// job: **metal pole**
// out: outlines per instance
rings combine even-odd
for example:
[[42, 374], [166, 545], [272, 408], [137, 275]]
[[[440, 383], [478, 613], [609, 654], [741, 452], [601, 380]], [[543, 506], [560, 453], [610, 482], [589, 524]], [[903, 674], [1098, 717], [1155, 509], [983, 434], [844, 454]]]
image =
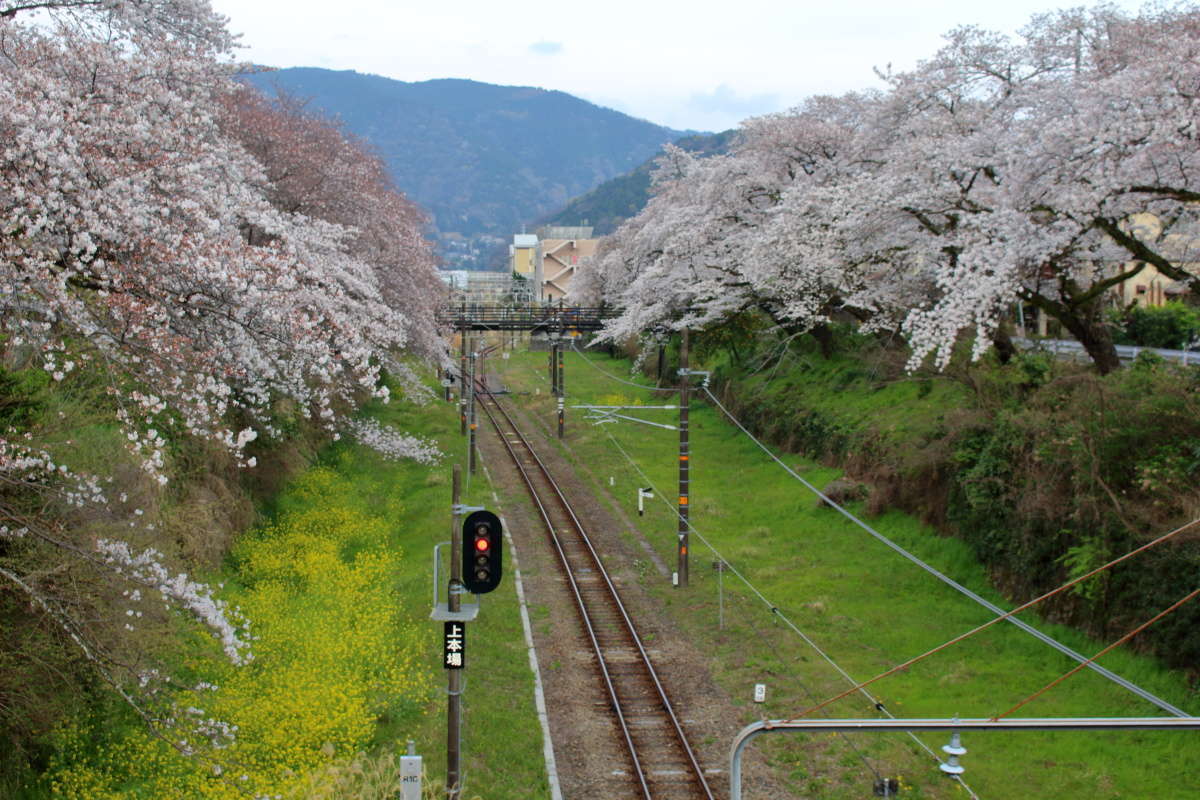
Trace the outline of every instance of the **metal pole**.
[[469, 424], [469, 440], [468, 471], [470, 475], [474, 475], [476, 471], [476, 432], [477, 428], [476, 419], [476, 388], [475, 384], [477, 360], [477, 353], [472, 352], [469, 359], [470, 381]]
[[688, 587], [689, 502], [689, 473], [690, 461], [689, 438], [689, 390], [688, 360], [689, 330], [683, 328], [681, 342], [679, 375], [680, 379], [679, 422], [679, 485], [677, 567], [678, 587]]
[[565, 398], [565, 369], [564, 360], [565, 353], [560, 346], [557, 350], [557, 378], [559, 399], [558, 404], [557, 434], [559, 439], [563, 439], [564, 427], [564, 420], [565, 412], [564, 408]]
[[[447, 800], [459, 800], [461, 792], [460, 748], [461, 734], [461, 669], [448, 669], [447, 757]], [[459, 612], [462, 587], [461, 576], [462, 552], [460, 509], [461, 503], [462, 468], [458, 463], [453, 466], [452, 489], [452, 507], [450, 577], [448, 583], [448, 611]]]
[[719, 605], [719, 630], [723, 630], [723, 620], [724, 616], [723, 611], [723, 575], [726, 564], [722, 561], [717, 561]]
[[908, 731], [1023, 730], [1120, 729], [1200, 730], [1200, 717], [1166, 717], [1162, 718], [1027, 718], [1005, 719], [817, 719], [765, 720], [747, 725], [735, 738], [731, 753], [730, 784], [730, 800], [741, 800], [741, 755], [746, 744], [757, 735], [790, 730], [817, 731], [858, 731], [867, 729]]
[[461, 351], [460, 356], [460, 395], [459, 399], [461, 428], [461, 434], [465, 436], [467, 432], [466, 401], [467, 391], [467, 354], [468, 350], [467, 335], [467, 330], [465, 326], [465, 304], [464, 307], [464, 323], [460, 330]]
[[552, 391], [555, 396], [561, 396], [561, 388], [559, 385], [559, 377], [558, 362], [560, 351], [560, 345], [556, 337], [552, 347], [551, 358], [551, 375]]

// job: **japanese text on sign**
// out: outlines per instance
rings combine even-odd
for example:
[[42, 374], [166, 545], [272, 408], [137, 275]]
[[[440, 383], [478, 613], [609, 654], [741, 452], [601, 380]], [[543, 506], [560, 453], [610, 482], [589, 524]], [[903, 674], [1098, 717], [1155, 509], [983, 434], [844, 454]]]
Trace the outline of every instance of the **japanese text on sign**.
[[465, 623], [450, 621], [445, 621], [444, 629], [443, 665], [447, 669], [463, 669], [465, 662]]

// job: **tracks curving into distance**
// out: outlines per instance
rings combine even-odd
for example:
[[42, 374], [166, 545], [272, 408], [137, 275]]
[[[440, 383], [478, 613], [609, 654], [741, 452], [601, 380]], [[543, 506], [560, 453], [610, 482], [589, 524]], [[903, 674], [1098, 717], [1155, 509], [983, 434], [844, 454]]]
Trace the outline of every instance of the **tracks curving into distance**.
[[640, 797], [650, 800], [713, 800], [714, 796], [634, 626], [581, 523], [541, 459], [496, 397], [481, 387], [476, 396], [524, 480], [561, 563], [576, 602], [584, 632], [595, 653], [597, 667], [610, 701], [609, 706], [619, 733], [627, 745], [632, 785], [622, 797]]

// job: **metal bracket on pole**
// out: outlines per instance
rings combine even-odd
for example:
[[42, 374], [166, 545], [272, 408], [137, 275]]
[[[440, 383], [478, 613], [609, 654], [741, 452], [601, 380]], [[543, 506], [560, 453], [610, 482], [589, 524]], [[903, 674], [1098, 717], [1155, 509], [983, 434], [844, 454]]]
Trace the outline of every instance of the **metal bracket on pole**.
[[741, 787], [741, 760], [743, 749], [751, 739], [760, 734], [790, 731], [859, 731], [868, 729], [909, 731], [1020, 730], [1127, 729], [1200, 730], [1200, 717], [1164, 717], [1160, 718], [1049, 718], [955, 719], [817, 719], [765, 720], [747, 725], [735, 738], [731, 751], [730, 774], [730, 800], [742, 800]]
[[[436, 544], [434, 548], [433, 579], [433, 609], [431, 613], [431, 619], [435, 621], [454, 621], [459, 622], [472, 621], [477, 617], [479, 610], [479, 600], [472, 604], [460, 603], [460, 611], [449, 611], [449, 602], [440, 600], [440, 549], [452, 543], [447, 541]], [[463, 587], [457, 587], [457, 594], [466, 594], [468, 593]]]
[[678, 407], [673, 405], [659, 406], [615, 405], [571, 405], [572, 408], [583, 409], [589, 413], [585, 415], [586, 419], [595, 420], [594, 425], [603, 422], [614, 422], [621, 419], [670, 430], [679, 430], [676, 426], [668, 424], [655, 422], [618, 413], [619, 410], [673, 410]]
[[689, 369], [681, 368], [676, 371], [680, 377], [703, 376], [703, 380], [700, 384], [702, 388], [707, 388], [708, 386], [711, 375], [710, 371], [693, 370]]

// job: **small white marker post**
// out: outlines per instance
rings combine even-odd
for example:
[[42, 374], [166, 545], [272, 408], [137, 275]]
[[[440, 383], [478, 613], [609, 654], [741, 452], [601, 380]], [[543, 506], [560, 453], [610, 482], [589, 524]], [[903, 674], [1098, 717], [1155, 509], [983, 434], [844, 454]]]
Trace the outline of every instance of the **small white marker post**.
[[401, 791], [400, 800], [421, 800], [423, 773], [422, 756], [415, 754], [415, 741], [409, 740], [407, 754], [400, 756], [400, 775]]
[[766, 698], [766, 684], [755, 684], [754, 689], [754, 702], [759, 703], [764, 703]]
[[644, 500], [648, 498], [652, 498], [653, 494], [651, 489], [638, 487], [638, 512], [639, 516], [644, 516]]

